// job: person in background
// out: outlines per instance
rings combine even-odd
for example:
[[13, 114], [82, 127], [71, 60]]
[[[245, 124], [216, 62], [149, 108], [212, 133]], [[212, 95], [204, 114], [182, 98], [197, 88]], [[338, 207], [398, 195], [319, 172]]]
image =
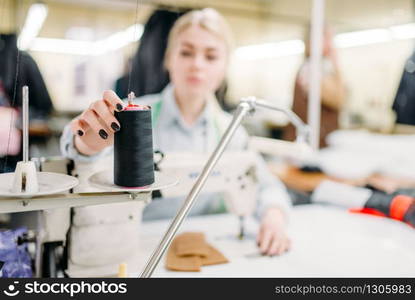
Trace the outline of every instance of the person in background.
[[49, 94], [37, 65], [33, 59], [28, 53], [18, 50], [17, 45], [17, 36], [14, 34], [0, 34], [0, 173], [14, 171], [16, 163], [21, 159], [21, 137], [19, 121], [19, 117], [22, 100], [22, 87], [26, 84], [29, 88], [30, 110], [30, 116], [39, 119], [46, 119], [53, 108]]
[[[183, 9], [171, 11], [163, 9], [159, 9], [152, 14], [145, 25], [143, 34], [140, 40], [140, 44], [137, 51], [133, 57], [128, 59], [123, 76], [116, 80], [115, 85], [115, 92], [121, 98], [127, 98], [127, 94], [132, 91], [138, 97], [150, 94], [160, 93], [166, 87], [170, 81], [168, 72], [164, 66], [163, 60], [167, 46], [167, 40], [171, 29], [178, 18], [189, 10]], [[225, 79], [215, 93], [220, 106], [226, 111], [230, 111], [235, 108], [226, 101], [227, 85]], [[130, 74], [132, 79], [129, 80]]]
[[2, 165], [6, 163], [6, 156], [10, 156], [11, 162], [20, 152], [21, 142], [21, 138], [20, 133], [15, 124], [18, 119], [18, 113], [16, 109], [10, 107], [10, 102], [7, 95], [3, 85], [2, 81], [0, 81], [0, 160], [4, 160], [0, 167], [0, 173], [5, 172], [11, 171], [12, 168], [4, 165]]
[[[332, 35], [331, 30], [325, 25], [323, 36], [322, 82], [321, 85], [321, 109], [320, 132], [320, 139], [319, 143], [320, 147], [325, 147], [326, 143], [325, 139], [330, 132], [338, 129], [338, 123], [339, 113], [345, 101], [345, 88], [338, 65], [336, 50], [333, 46]], [[308, 96], [310, 80], [310, 36], [309, 31], [305, 40], [305, 58], [297, 74], [295, 82], [292, 110], [307, 124], [308, 102]], [[284, 131], [283, 139], [293, 141], [295, 137], [295, 129], [292, 125], [288, 125]]]
[[[171, 82], [161, 93], [149, 95], [136, 99], [135, 103], [152, 105], [154, 127], [153, 128], [154, 148], [164, 152], [175, 151], [189, 151], [211, 153], [215, 148], [226, 128], [220, 125], [229, 123], [232, 117], [219, 108], [214, 93], [224, 80], [230, 56], [232, 41], [230, 29], [223, 16], [213, 9], [203, 9], [189, 12], [182, 16], [175, 24], [170, 33], [164, 63], [169, 73]], [[112, 91], [105, 91], [102, 99], [95, 102], [78, 117], [65, 127], [61, 140], [61, 152], [67, 157], [77, 160], [89, 161], [96, 160], [105, 155], [112, 153], [113, 149], [114, 133], [120, 129], [120, 125], [113, 115], [115, 110], [122, 111], [126, 104]], [[271, 174], [262, 158], [258, 156], [258, 178], [260, 186], [258, 198], [257, 216], [262, 220], [257, 240], [261, 253], [269, 255], [279, 255], [290, 249], [290, 240], [285, 231], [291, 205], [289, 197], [282, 183]], [[163, 199], [150, 203], [143, 212], [143, 219], [172, 218], [184, 199]], [[213, 202], [212, 198], [201, 195], [189, 214], [208, 214]], [[242, 150], [247, 147], [248, 135], [241, 127], [237, 132], [227, 150]]]
[[397, 92], [393, 104], [392, 108], [396, 113], [396, 123], [401, 124], [411, 125], [415, 125], [415, 51], [407, 61], [406, 61], [403, 72]]
[[159, 93], [166, 87], [169, 82], [169, 77], [167, 72], [163, 65], [163, 59], [167, 45], [167, 41], [169, 33], [175, 22], [184, 12], [181, 10], [172, 11], [163, 9], [158, 9], [152, 13], [145, 25], [143, 34], [140, 40], [140, 44], [134, 56], [129, 59], [125, 73], [121, 78], [117, 80], [115, 90], [118, 96], [122, 98], [126, 98], [128, 93], [132, 91], [138, 97], [150, 94]]

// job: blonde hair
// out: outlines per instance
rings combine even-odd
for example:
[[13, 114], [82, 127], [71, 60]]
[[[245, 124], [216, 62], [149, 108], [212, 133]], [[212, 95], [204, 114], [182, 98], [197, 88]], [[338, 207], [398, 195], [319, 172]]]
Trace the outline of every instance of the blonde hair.
[[167, 46], [165, 54], [164, 63], [166, 67], [171, 52], [177, 39], [178, 35], [189, 27], [194, 25], [199, 26], [204, 29], [220, 38], [225, 42], [227, 53], [228, 59], [233, 47], [233, 37], [232, 32], [226, 20], [219, 12], [212, 8], [206, 8], [199, 10], [194, 10], [187, 13], [182, 16], [176, 21], [169, 34], [168, 39]]

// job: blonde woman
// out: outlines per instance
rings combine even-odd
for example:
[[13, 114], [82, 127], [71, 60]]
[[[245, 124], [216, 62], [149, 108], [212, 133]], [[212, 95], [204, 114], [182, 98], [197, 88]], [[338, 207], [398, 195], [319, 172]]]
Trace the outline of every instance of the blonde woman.
[[[153, 111], [154, 133], [154, 148], [164, 152], [179, 151], [212, 152], [217, 144], [222, 133], [219, 124], [222, 119], [230, 120], [230, 116], [219, 109], [215, 104], [214, 93], [224, 80], [230, 56], [231, 46], [231, 32], [223, 17], [214, 9], [203, 9], [189, 12], [178, 19], [170, 33], [165, 58], [165, 64], [172, 82], [159, 94], [149, 95], [136, 99], [137, 104], [151, 104]], [[102, 99], [95, 102], [65, 128], [61, 141], [62, 152], [68, 157], [81, 160], [93, 160], [112, 152], [114, 133], [120, 129], [120, 125], [113, 115], [114, 110], [121, 111], [126, 104], [112, 91], [105, 91]], [[268, 255], [280, 255], [289, 249], [290, 241], [286, 233], [286, 223], [290, 207], [290, 201], [284, 187], [267, 169], [262, 160], [258, 164], [259, 171], [260, 189], [257, 213], [261, 220], [261, 224], [257, 239], [261, 252]], [[154, 201], [147, 206], [143, 214], [143, 219], [169, 218], [175, 215], [183, 199], [165, 199], [158, 201]], [[213, 199], [205, 195], [198, 198], [190, 214], [201, 214], [209, 212]], [[240, 129], [227, 149], [240, 150], [246, 147], [248, 136], [244, 130]]]

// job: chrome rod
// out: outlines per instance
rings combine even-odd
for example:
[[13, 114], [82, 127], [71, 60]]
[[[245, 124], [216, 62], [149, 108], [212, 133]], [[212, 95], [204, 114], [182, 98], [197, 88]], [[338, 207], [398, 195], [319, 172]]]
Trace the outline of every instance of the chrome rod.
[[22, 109], [22, 113], [23, 145], [23, 161], [28, 163], [29, 159], [29, 91], [28, 86], [23, 86], [23, 94], [22, 92], [23, 98]]
[[151, 277], [154, 271], [168, 247], [169, 247], [178, 230], [192, 207], [212, 170], [222, 155], [226, 147], [245, 117], [249, 114], [255, 112], [256, 106], [283, 112], [288, 116], [291, 122], [293, 122], [297, 129], [297, 134], [300, 133], [304, 135], [305, 141], [307, 141], [308, 130], [308, 126], [302, 122], [300, 118], [296, 114], [291, 111], [269, 104], [265, 101], [256, 99], [255, 97], [248, 97], [241, 100], [236, 112], [230, 124], [227, 128], [221, 140], [205, 165], [202, 172], [197, 179], [186, 199], [174, 218], [159, 244], [147, 262], [143, 271], [140, 276], [142, 278], [147, 278]]
[[182, 223], [193, 205], [212, 170], [215, 166], [235, 132], [238, 128], [245, 116], [249, 113], [252, 108], [248, 103], [240, 103], [231, 123], [227, 129], [220, 142], [210, 157], [208, 161], [182, 206], [176, 215], [158, 246], [149, 259], [141, 275], [141, 278], [147, 278], [151, 277], [160, 260], [172, 241]]

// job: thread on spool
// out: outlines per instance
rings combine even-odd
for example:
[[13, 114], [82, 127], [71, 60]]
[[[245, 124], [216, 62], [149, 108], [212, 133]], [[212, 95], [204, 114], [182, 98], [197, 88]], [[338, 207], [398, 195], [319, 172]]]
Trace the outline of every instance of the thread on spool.
[[154, 169], [153, 146], [151, 108], [147, 106], [129, 104], [123, 111], [114, 113], [121, 126], [119, 131], [115, 133], [114, 140], [114, 184], [125, 187], [136, 188], [144, 187], [154, 183]]

